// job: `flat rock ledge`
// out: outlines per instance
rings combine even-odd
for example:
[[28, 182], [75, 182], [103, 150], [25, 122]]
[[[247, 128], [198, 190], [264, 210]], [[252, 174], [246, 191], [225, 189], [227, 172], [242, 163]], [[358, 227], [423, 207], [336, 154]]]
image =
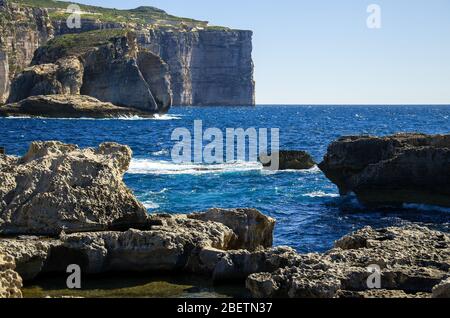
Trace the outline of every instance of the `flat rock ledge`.
[[144, 118], [152, 118], [154, 115], [150, 113], [131, 108], [117, 106], [106, 102], [102, 102], [95, 98], [84, 95], [72, 95], [66, 94], [64, 95], [39, 95], [26, 98], [17, 103], [8, 104], [0, 107], [0, 116], [5, 117], [22, 117], [27, 116], [36, 117], [59, 118], [124, 118], [137, 116]]
[[368, 206], [398, 206], [404, 204], [423, 204], [450, 207], [450, 135], [400, 134], [385, 137], [357, 136], [343, 137], [331, 144], [323, 161], [319, 166], [328, 178], [339, 187], [340, 193], [344, 195], [355, 193], [360, 202]]
[[[247, 279], [246, 285], [254, 297], [327, 298], [347, 297], [376, 298], [400, 298], [449, 297], [449, 282], [448, 277], [450, 269], [450, 235], [418, 226], [408, 226], [401, 228], [388, 228], [377, 230], [367, 227], [343, 238], [335, 243], [335, 248], [324, 254], [289, 255], [292, 266], [287, 266], [271, 272], [251, 274]], [[375, 284], [374, 276], [375, 269], [379, 269], [380, 277], [380, 286], [368, 284], [368, 281]]]

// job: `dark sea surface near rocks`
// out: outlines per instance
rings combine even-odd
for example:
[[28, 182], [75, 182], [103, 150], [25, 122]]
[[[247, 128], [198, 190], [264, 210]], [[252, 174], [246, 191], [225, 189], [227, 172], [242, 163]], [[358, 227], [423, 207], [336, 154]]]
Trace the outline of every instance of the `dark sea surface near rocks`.
[[450, 209], [437, 208], [425, 206], [407, 206], [403, 209], [370, 211], [357, 205], [356, 200], [339, 198], [337, 188], [316, 168], [305, 171], [285, 171], [274, 174], [262, 170], [262, 166], [257, 163], [232, 163], [209, 166], [194, 164], [176, 165], [170, 159], [170, 153], [175, 141], [171, 141], [171, 134], [174, 128], [185, 127], [193, 132], [194, 120], [203, 119], [203, 129], [217, 127], [224, 132], [226, 128], [280, 128], [281, 149], [305, 150], [312, 154], [316, 161], [320, 162], [329, 143], [343, 135], [358, 135], [362, 134], [387, 135], [399, 132], [450, 133], [450, 106], [259, 106], [255, 108], [239, 107], [174, 107], [168, 115], [153, 119], [134, 118], [113, 120], [0, 118], [0, 146], [5, 147], [8, 154], [23, 155], [33, 140], [58, 140], [83, 146], [97, 146], [100, 142], [113, 141], [128, 145], [134, 150], [134, 159], [125, 180], [151, 213], [159, 212], [186, 213], [204, 210], [211, 207], [254, 207], [277, 219], [275, 234], [275, 245], [289, 245], [301, 252], [322, 252], [331, 248], [334, 241], [355, 230], [368, 225], [375, 227], [397, 226], [412, 223], [425, 224], [446, 232], [450, 232]]

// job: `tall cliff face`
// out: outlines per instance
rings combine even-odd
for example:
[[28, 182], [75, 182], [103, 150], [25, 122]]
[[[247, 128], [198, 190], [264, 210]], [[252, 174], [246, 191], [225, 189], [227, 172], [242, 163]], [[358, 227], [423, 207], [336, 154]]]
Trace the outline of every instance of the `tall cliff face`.
[[22, 71], [12, 82], [8, 103], [16, 103], [31, 96], [42, 95], [67, 94], [92, 96], [102, 101], [151, 113], [166, 113], [172, 104], [172, 97], [168, 67], [159, 57], [152, 53], [138, 48], [135, 33], [124, 29], [113, 30], [101, 30], [61, 36], [50, 41], [45, 45], [36, 50], [31, 66]]
[[23, 7], [5, 0], [0, 0], [0, 103], [5, 102], [9, 94], [10, 83], [16, 74], [29, 65], [37, 48], [52, 38], [54, 33], [52, 24], [46, 9]]
[[246, 106], [255, 104], [255, 84], [253, 78], [252, 45], [252, 32], [237, 30], [195, 30], [175, 32], [171, 30], [157, 29], [140, 29], [138, 33], [138, 44], [158, 55], [169, 65], [172, 79], [172, 87], [175, 105], [239, 105]]

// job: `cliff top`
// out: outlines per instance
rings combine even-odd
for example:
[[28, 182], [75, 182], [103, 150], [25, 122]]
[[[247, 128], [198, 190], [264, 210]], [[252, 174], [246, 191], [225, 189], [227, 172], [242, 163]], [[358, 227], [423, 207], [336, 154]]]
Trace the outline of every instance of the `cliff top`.
[[52, 0], [10, 0], [10, 1], [22, 6], [41, 8], [47, 8], [50, 18], [55, 21], [64, 20], [72, 13], [67, 13], [67, 9], [70, 4], [75, 4], [79, 6], [82, 14], [82, 18], [96, 20], [108, 23], [141, 24], [159, 26], [169, 26], [173, 28], [178, 28], [189, 27], [193, 28], [218, 29], [218, 28], [226, 30], [227, 28], [208, 25], [208, 21], [202, 21], [183, 17], [179, 17], [169, 14], [163, 10], [149, 6], [142, 6], [134, 9], [126, 10], [122, 10], [111, 8], [106, 8], [95, 6], [79, 4], [74, 2], [67, 2]]
[[115, 38], [127, 36], [130, 30], [126, 29], [109, 29], [105, 30], [98, 30], [76, 34], [68, 34], [56, 37], [47, 42], [47, 44], [40, 48], [41, 50], [52, 51], [57, 51], [64, 55], [79, 55], [93, 48], [101, 46], [106, 44]]

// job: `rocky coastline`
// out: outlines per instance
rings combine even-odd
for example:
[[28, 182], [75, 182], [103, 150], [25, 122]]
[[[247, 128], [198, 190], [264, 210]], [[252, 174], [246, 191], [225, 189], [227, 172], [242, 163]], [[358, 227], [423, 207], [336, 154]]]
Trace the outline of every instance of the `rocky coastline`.
[[[90, 6], [78, 5], [87, 12], [81, 16], [80, 28], [72, 28], [67, 25], [67, 3], [59, 1], [1, 0], [0, 5], [0, 105], [6, 103], [17, 103], [31, 96], [62, 94], [87, 95], [118, 106], [131, 108], [150, 113], [166, 113], [172, 105], [202, 106], [231, 105], [255, 106], [255, 83], [253, 78], [252, 39], [253, 32], [249, 31], [210, 26], [208, 22], [173, 16], [161, 10], [151, 7], [141, 7], [131, 10], [119, 10]], [[3, 111], [2, 116], [9, 115]], [[46, 117], [45, 111], [41, 116]]]
[[[22, 284], [47, 274], [65, 274], [68, 264], [78, 264], [84, 274], [93, 275], [122, 272], [148, 273], [163, 272], [201, 275], [216, 283], [233, 282], [247, 287], [253, 297], [293, 297], [322, 298], [399, 297], [406, 298], [449, 297], [450, 247], [450, 235], [419, 226], [379, 229], [363, 228], [337, 241], [334, 248], [325, 253], [301, 254], [288, 247], [273, 247], [273, 233], [276, 221], [253, 209], [217, 209], [185, 215], [158, 214], [151, 216], [121, 180], [129, 165], [132, 154], [129, 147], [113, 143], [102, 144], [97, 148], [84, 149], [58, 142], [35, 142], [22, 158], [0, 154], [0, 297], [20, 297]], [[368, 283], [375, 265], [380, 271], [380, 288], [372, 288]]]

